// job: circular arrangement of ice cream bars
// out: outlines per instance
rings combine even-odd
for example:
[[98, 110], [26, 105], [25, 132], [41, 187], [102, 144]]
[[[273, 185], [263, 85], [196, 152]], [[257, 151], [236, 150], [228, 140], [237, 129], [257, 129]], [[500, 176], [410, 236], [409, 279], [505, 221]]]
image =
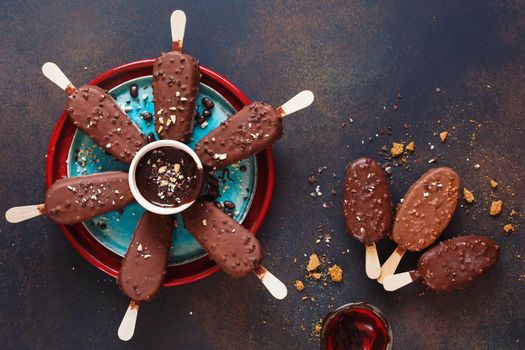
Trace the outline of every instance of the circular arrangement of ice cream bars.
[[179, 143], [178, 147], [153, 149], [153, 143], [148, 144], [143, 134], [107, 92], [97, 86], [85, 85], [77, 89], [55, 63], [47, 62], [42, 67], [43, 74], [68, 94], [67, 113], [72, 123], [118, 161], [131, 164], [129, 173], [117, 171], [60, 179], [48, 189], [44, 204], [12, 208], [5, 213], [9, 222], [16, 223], [45, 213], [56, 223], [71, 225], [124, 207], [136, 199], [146, 210], [135, 229], [118, 277], [118, 286], [131, 301], [118, 331], [120, 339], [127, 341], [133, 336], [140, 302], [152, 300], [163, 285], [175, 221], [172, 215], [162, 215], [147, 202], [161, 209], [184, 207], [183, 218], [186, 227], [208, 253], [210, 258], [228, 274], [236, 278], [254, 273], [275, 298], [282, 299], [288, 294], [286, 286], [261, 265], [263, 253], [259, 242], [254, 235], [210, 202], [205, 201], [201, 189], [211, 186], [202, 180], [208, 175], [202, 172], [202, 166], [208, 171], [225, 167], [259, 152], [272, 145], [282, 135], [282, 118], [310, 105], [314, 97], [311, 91], [303, 91], [278, 108], [257, 101], [243, 108], [216, 128], [195, 147], [197, 155], [181, 142], [189, 141], [192, 135], [201, 75], [198, 60], [182, 52], [186, 18], [184, 12], [177, 10], [171, 15], [172, 51], [161, 55], [153, 65], [153, 87], [155, 115], [155, 130], [161, 140], [156, 143]]
[[460, 236], [444, 241], [427, 251], [420, 257], [417, 270], [387, 276], [384, 281], [384, 288], [389, 291], [393, 291], [415, 281], [419, 280], [430, 289], [437, 292], [450, 291], [463, 288], [467, 284], [484, 273], [498, 261], [499, 255], [499, 248], [494, 241], [487, 237], [471, 235], [472, 236]]
[[76, 177], [65, 178], [57, 181], [46, 191], [45, 204], [32, 205], [12, 208], [7, 211], [5, 216], [8, 222], [17, 223], [39, 215], [45, 214], [54, 221], [61, 224], [72, 225], [117, 209], [121, 209], [134, 201], [128, 182], [128, 173], [119, 171], [108, 172]]
[[398, 244], [397, 248], [382, 266], [378, 282], [382, 283], [387, 276], [394, 274], [401, 259], [406, 251], [418, 252], [432, 245], [449, 224], [458, 202], [460, 191], [460, 176], [453, 170], [447, 167], [433, 168], [427, 172], [410, 187], [396, 211], [392, 232], [391, 239]]
[[368, 277], [372, 279], [377, 279], [382, 271], [375, 243], [390, 234], [392, 226], [392, 203], [387, 180], [384, 171], [378, 163], [368, 158], [359, 158], [348, 166], [346, 170], [344, 186], [343, 212], [347, 230], [350, 235], [365, 245], [366, 252], [365, 270]]
[[276, 142], [282, 136], [282, 118], [309, 106], [315, 100], [312, 91], [304, 90], [278, 108], [274, 108], [268, 104], [261, 102], [254, 102], [244, 107], [238, 112], [223, 122], [214, 130], [196, 144], [195, 150], [205, 167], [211, 170], [224, 168], [264, 149]]
[[56, 64], [47, 61], [42, 67], [43, 74], [68, 94], [67, 107], [68, 116], [74, 125], [85, 133], [98, 145], [118, 160], [124, 163], [130, 163], [137, 151], [146, 144], [146, 139], [139, 129], [106, 91], [97, 86], [91, 85], [85, 85], [77, 89], [64, 74]]

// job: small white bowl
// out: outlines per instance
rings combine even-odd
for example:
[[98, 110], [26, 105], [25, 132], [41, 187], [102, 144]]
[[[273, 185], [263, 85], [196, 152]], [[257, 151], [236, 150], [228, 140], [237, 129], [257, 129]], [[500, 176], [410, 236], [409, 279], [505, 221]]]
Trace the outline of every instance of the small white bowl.
[[137, 152], [130, 165], [128, 176], [130, 189], [134, 197], [139, 204], [147, 210], [156, 214], [165, 215], [175, 214], [183, 211], [191, 206], [196, 201], [194, 200], [175, 207], [162, 207], [154, 204], [145, 199], [138, 188], [136, 182], [136, 170], [140, 160], [145, 154], [152, 150], [163, 147], [170, 147], [181, 150], [190, 155], [197, 165], [198, 169], [203, 170], [203, 166], [197, 154], [189, 147], [185, 144], [174, 140], [159, 140], [146, 145]]

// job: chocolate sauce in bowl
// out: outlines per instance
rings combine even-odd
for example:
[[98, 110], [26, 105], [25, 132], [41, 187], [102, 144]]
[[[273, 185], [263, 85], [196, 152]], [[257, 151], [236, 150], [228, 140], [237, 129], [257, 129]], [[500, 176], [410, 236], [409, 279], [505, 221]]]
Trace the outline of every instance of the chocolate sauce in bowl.
[[150, 151], [141, 158], [138, 164], [136, 172], [136, 181], [138, 189], [144, 198], [151, 203], [161, 207], [176, 207], [194, 200], [198, 198], [202, 188], [204, 175], [202, 169], [199, 169], [196, 163], [190, 155], [182, 150], [170, 147], [161, 147]]

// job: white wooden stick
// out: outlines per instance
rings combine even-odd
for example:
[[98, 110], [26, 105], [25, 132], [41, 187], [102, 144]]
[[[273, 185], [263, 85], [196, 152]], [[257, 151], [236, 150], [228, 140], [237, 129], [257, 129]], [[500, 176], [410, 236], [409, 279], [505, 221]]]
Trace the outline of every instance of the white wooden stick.
[[184, 12], [180, 10], [175, 10], [172, 14], [170, 18], [171, 31], [172, 39], [172, 47], [173, 51], [182, 51], [183, 46], [183, 42], [185, 31], [186, 21], [186, 17]]
[[408, 271], [410, 272], [405, 272], [388, 276], [384, 279], [383, 284], [384, 289], [388, 291], [394, 291], [398, 289], [413, 282], [418, 279], [414, 271]]
[[30, 205], [26, 206], [14, 207], [10, 209], [5, 213], [5, 217], [8, 222], [13, 223], [18, 223], [32, 218], [43, 214], [45, 209], [45, 204], [39, 204], [37, 205]]
[[394, 274], [401, 260], [401, 259], [406, 251], [398, 246], [395, 250], [383, 265], [382, 264], [381, 270], [381, 274], [377, 280], [378, 282], [382, 284], [384, 280], [387, 276], [392, 275]]
[[313, 103], [314, 99], [314, 94], [309, 90], [304, 90], [299, 93], [295, 96], [279, 107], [278, 106], [277, 111], [280, 115], [282, 117], [289, 115], [307, 107]]
[[367, 276], [371, 279], [376, 279], [380, 276], [381, 272], [381, 267], [376, 247], [375, 243], [365, 245], [365, 269]]
[[42, 67], [42, 72], [47, 78], [69, 94], [70, 94], [76, 90], [75, 86], [71, 82], [67, 77], [55, 63], [50, 62], [46, 62]]
[[271, 273], [270, 273], [264, 266], [260, 265], [254, 272], [262, 283], [267, 289], [275, 298], [280, 300], [284, 299], [287, 295], [287, 287], [276, 277]]
[[139, 309], [139, 304], [133, 300], [131, 300], [124, 316], [119, 327], [118, 332], [119, 339], [123, 341], [129, 341], [133, 337], [137, 318]]

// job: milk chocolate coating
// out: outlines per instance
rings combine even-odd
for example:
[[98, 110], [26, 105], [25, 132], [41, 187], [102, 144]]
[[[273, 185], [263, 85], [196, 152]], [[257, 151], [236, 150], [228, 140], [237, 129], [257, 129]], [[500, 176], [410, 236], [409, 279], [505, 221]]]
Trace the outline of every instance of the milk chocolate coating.
[[98, 145], [113, 156], [116, 159], [124, 163], [130, 163], [137, 151], [146, 144], [145, 137], [128, 116], [124, 113], [107, 92], [99, 87], [90, 85], [84, 85], [67, 98], [67, 112], [74, 125], [85, 133]]
[[392, 205], [386, 177], [384, 172], [380, 165], [371, 159], [367, 158], [361, 158], [356, 160], [347, 167], [346, 172], [343, 205], [343, 212], [348, 233], [356, 239], [365, 244], [370, 244], [379, 240], [389, 235], [392, 228]]
[[260, 102], [254, 102], [249, 105], [244, 107], [237, 113], [223, 122], [214, 130], [205, 137], [196, 145], [195, 150], [202, 162], [204, 166], [210, 169], [218, 169], [223, 168], [249, 156], [259, 152], [268, 147], [278, 140], [282, 134], [282, 119], [274, 108], [267, 104]]
[[411, 251], [419, 251], [431, 245], [439, 236], [444, 230], [450, 221], [454, 212], [459, 198], [460, 182], [460, 177], [454, 170], [444, 167], [429, 170], [411, 186], [405, 195], [403, 201], [398, 207], [393, 227], [391, 238], [402, 248]]
[[205, 201], [198, 201], [182, 213], [185, 227], [197, 240], [208, 253], [211, 259], [217, 263], [226, 273], [236, 278], [244, 276], [248, 274], [258, 267], [263, 257], [261, 248], [259, 242], [254, 235], [221, 210], [216, 207], [213, 203]]
[[201, 76], [198, 60], [191, 56], [177, 51], [174, 51], [166, 53], [162, 53], [155, 62], [153, 68], [153, 80], [152, 84], [154, 97], [155, 113], [155, 128], [158, 134], [161, 139], [170, 139], [184, 142], [190, 140], [193, 130], [194, 119], [199, 91], [200, 76]]
[[462, 236], [450, 239], [443, 242], [426, 252], [420, 257], [418, 265], [417, 275], [422, 278], [424, 284], [431, 289], [435, 291], [448, 291], [462, 288], [471, 281], [485, 272], [497, 262], [499, 257], [499, 248], [494, 241], [484, 236]]
[[58, 223], [71, 225], [103, 214], [116, 209], [122, 208], [134, 201], [128, 182], [128, 173], [117, 171], [82, 176], [65, 178], [57, 181], [47, 190], [45, 201], [45, 211], [52, 220]]
[[174, 226], [174, 220], [172, 216], [165, 216], [146, 211], [141, 218], [134, 232], [129, 246], [125, 256], [122, 262], [118, 278], [118, 283], [121, 291], [135, 301], [149, 301], [157, 294], [162, 286], [166, 272], [167, 264]]

